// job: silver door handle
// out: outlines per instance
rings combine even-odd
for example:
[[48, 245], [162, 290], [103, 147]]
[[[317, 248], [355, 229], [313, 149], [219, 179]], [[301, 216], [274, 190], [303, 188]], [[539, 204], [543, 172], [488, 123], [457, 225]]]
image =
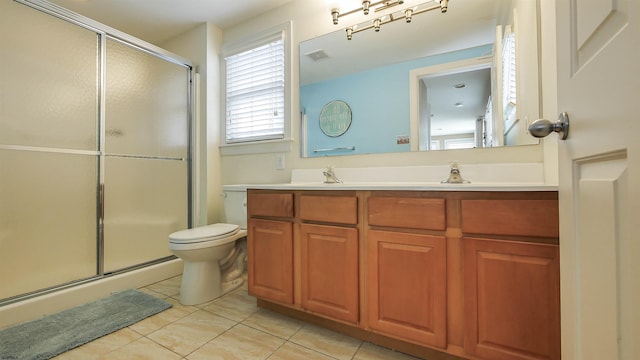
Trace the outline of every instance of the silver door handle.
[[528, 129], [530, 134], [535, 137], [540, 138], [544, 137], [548, 135], [553, 132], [557, 132], [561, 140], [566, 140], [568, 136], [569, 130], [569, 117], [566, 112], [562, 112], [559, 116], [557, 121], [552, 123], [551, 121], [544, 119], [539, 119], [531, 123]]

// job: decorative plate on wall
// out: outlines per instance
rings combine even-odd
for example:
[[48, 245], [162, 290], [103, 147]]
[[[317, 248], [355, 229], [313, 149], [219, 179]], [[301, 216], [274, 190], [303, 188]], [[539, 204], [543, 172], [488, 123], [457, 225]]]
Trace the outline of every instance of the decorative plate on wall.
[[324, 134], [330, 137], [338, 137], [345, 133], [350, 127], [352, 119], [352, 114], [349, 105], [343, 101], [335, 100], [326, 104], [322, 109], [319, 116], [319, 124], [321, 129]]

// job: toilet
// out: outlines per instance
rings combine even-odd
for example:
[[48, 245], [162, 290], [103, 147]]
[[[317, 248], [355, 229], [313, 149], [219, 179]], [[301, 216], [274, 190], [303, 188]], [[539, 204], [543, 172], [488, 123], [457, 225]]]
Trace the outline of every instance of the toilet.
[[217, 223], [178, 231], [169, 235], [169, 248], [173, 254], [181, 259], [184, 264], [180, 295], [180, 303], [184, 305], [193, 305], [210, 301], [241, 286], [243, 282], [242, 276], [246, 267], [246, 241], [241, 238], [246, 238], [246, 190], [224, 191], [224, 205], [227, 223]]

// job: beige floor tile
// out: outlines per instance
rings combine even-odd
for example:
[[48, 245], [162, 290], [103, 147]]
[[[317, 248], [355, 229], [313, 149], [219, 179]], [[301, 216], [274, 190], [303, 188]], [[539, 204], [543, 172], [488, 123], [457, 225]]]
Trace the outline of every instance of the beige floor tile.
[[165, 347], [175, 352], [184, 356], [192, 352], [230, 328], [234, 326], [237, 322], [215, 315], [203, 310], [199, 310], [166, 326], [148, 335], [148, 338]]
[[289, 341], [324, 354], [343, 360], [348, 360], [352, 358], [359, 348], [363, 341], [349, 337], [339, 333], [313, 325], [307, 324], [288, 340]]
[[262, 309], [259, 310], [243, 321], [241, 323], [255, 329], [266, 332], [284, 339], [288, 339], [292, 336], [304, 326], [304, 322], [299, 321], [271, 311]]
[[180, 275], [146, 286], [145, 288], [155, 292], [157, 292], [165, 295], [174, 297], [179, 296], [180, 292], [180, 287], [182, 279], [182, 275]]
[[106, 335], [86, 344], [64, 353], [53, 359], [60, 360], [85, 359], [97, 359], [101, 356], [133, 342], [141, 338], [142, 336], [136, 332], [126, 328], [125, 328], [110, 334]]
[[143, 288], [136, 289], [139, 291], [155, 297], [161, 299], [165, 299], [169, 297], [169, 295], [163, 294], [152, 290], [147, 287], [143, 287]]
[[266, 359], [279, 347], [285, 342], [285, 340], [251, 328], [243, 325], [239, 324], [229, 330], [211, 341], [196, 351], [186, 357], [190, 360], [259, 360]]
[[353, 360], [413, 360], [420, 359], [415, 357], [395, 351], [369, 343], [364, 342], [353, 358]]
[[172, 304], [172, 307], [153, 316], [149, 317], [129, 326], [133, 330], [143, 335], [147, 335], [169, 324], [187, 316], [192, 313], [199, 310], [196, 306], [186, 306], [182, 305], [176, 300], [172, 298], [163, 299]]
[[246, 296], [240, 293], [230, 293], [211, 302], [202, 308], [203, 309], [208, 311], [228, 318], [237, 321], [241, 321], [247, 318], [257, 311], [256, 299], [247, 295]]
[[277, 350], [269, 358], [269, 360], [298, 360], [302, 359], [309, 360], [334, 360], [334, 358], [314, 351], [290, 342], [287, 342]]
[[105, 355], [100, 359], [111, 360], [121, 360], [125, 359], [130, 360], [178, 360], [182, 359], [181, 355], [176, 354], [146, 338], [143, 337], [127, 345]]

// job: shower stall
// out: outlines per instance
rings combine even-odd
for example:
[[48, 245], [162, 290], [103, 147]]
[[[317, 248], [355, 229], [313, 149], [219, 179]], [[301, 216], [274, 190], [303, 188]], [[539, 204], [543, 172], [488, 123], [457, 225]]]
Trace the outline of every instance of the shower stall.
[[0, 305], [94, 280], [172, 259], [167, 243], [168, 234], [191, 225], [191, 120], [192, 68], [188, 61], [102, 25], [40, 0], [3, 1], [0, 8]]

